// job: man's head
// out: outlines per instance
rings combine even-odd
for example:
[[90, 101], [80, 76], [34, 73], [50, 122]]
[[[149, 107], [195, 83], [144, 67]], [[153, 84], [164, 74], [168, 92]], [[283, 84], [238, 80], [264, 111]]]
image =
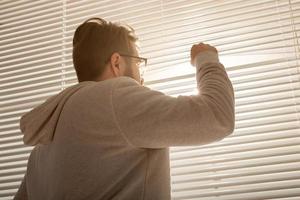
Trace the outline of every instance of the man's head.
[[141, 83], [144, 81], [140, 78], [138, 63], [142, 60], [134, 57], [139, 57], [136, 43], [138, 39], [135, 34], [134, 30], [130, 26], [111, 23], [99, 18], [92, 18], [87, 20], [76, 29], [73, 40], [73, 61], [77, 76], [79, 82], [86, 81], [99, 81], [121, 76], [129, 76]]

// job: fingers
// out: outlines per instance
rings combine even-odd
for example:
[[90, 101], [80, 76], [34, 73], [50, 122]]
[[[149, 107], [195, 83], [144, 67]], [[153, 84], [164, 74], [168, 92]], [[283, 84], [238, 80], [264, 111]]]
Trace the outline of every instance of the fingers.
[[208, 44], [200, 43], [199, 44], [193, 45], [191, 49], [191, 53], [196, 53], [194, 52], [198, 53], [202, 51], [213, 51], [217, 53], [218, 52], [216, 48], [215, 47]]
[[194, 65], [194, 60], [197, 54], [198, 54], [205, 51], [212, 51], [218, 53], [217, 49], [214, 47], [208, 44], [206, 44], [202, 42], [198, 43], [200, 44], [196, 44], [192, 46], [191, 51], [190, 58], [191, 56], [191, 64]]

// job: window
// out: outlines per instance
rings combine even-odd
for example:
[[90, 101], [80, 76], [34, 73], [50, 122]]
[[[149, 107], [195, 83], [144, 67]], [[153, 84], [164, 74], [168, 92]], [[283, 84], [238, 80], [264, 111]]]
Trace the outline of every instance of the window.
[[189, 54], [192, 43], [205, 42], [216, 46], [220, 53], [220, 60], [224, 65], [233, 84], [236, 100], [236, 125], [234, 133], [229, 137], [219, 142], [203, 146], [181, 147], [170, 147], [170, 153], [172, 198], [177, 199], [233, 200], [244, 199], [250, 200], [265, 199], [297, 200], [300, 195], [300, 81], [300, 0], [177, 0], [75, 1], [16, 1], [2, 0], [0, 7], [0, 146], [0, 199], [12, 199], [23, 177], [31, 147], [24, 146], [19, 128], [20, 116], [53, 95], [70, 86], [77, 83], [76, 75], [72, 63], [72, 37], [77, 26], [89, 17], [101, 17], [107, 20], [126, 22], [135, 28], [140, 39], [141, 55], [148, 58], [148, 70], [145, 76], [145, 85], [173, 96], [194, 94], [196, 90], [195, 69], [189, 65]]

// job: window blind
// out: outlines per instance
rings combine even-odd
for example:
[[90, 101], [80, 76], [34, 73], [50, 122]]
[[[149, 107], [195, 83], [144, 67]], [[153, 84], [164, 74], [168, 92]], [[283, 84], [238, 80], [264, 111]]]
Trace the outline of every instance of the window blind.
[[63, 21], [62, 2], [58, 1], [1, 1], [0, 4], [0, 199], [12, 199], [18, 188], [26, 170], [27, 159], [32, 148], [23, 145], [22, 138], [19, 127], [19, 120], [22, 115], [34, 107], [40, 104], [49, 97], [59, 92], [62, 88], [63, 79], [62, 75], [63, 48], [62, 44], [63, 38], [63, 33], [62, 29]]
[[300, 121], [299, 117], [300, 87], [299, 83], [300, 53], [299, 37], [300, 33], [300, 0], [175, 0], [77, 1], [1, 1], [0, 8], [0, 162], [0, 199], [12, 199], [24, 175], [29, 154], [32, 148], [23, 145], [19, 127], [19, 119], [23, 114], [65, 88], [77, 83], [72, 61], [72, 39], [76, 27], [89, 17], [100, 17], [110, 21], [119, 21], [127, 23], [135, 28], [140, 39], [141, 55], [149, 59], [148, 71], [145, 75], [145, 84], [149, 87], [173, 96], [196, 94], [195, 69], [189, 65], [189, 53], [192, 44], [204, 42], [214, 45], [218, 48], [221, 62], [224, 64], [235, 90], [236, 114], [236, 124], [234, 133], [222, 141], [203, 146], [170, 147], [171, 183], [172, 199], [197, 199], [246, 200], [268, 199], [295, 200], [300, 198]]

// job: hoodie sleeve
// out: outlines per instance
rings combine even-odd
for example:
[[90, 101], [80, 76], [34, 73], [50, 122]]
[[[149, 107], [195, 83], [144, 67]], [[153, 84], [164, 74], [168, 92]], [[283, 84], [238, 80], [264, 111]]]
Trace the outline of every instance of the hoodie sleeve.
[[199, 91], [198, 95], [172, 97], [140, 85], [134, 80], [130, 78], [121, 78], [116, 84], [112, 92], [112, 107], [114, 112], [116, 124], [128, 143], [136, 147], [147, 148], [164, 148], [172, 146], [179, 146], [200, 145], [209, 143], [220, 140], [232, 133], [235, 125], [235, 109], [234, 90], [223, 65], [219, 62], [217, 53], [206, 51], [197, 55], [196, 60], [196, 70], [197, 86]]

